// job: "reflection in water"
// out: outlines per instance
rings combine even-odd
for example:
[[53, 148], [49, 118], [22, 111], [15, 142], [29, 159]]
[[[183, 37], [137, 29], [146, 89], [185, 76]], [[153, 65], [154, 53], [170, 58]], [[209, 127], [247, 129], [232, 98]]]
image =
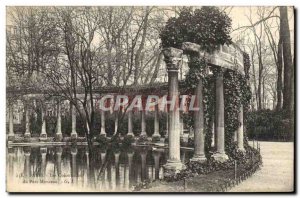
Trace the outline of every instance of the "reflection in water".
[[[14, 185], [21, 186], [27, 184], [38, 188], [42, 185], [61, 186], [65, 185], [67, 187], [64, 190], [68, 191], [70, 186], [80, 189], [96, 191], [130, 191], [134, 185], [146, 180], [163, 179], [163, 170], [162, 166], [166, 161], [167, 152], [162, 149], [154, 149], [151, 147], [136, 147], [123, 151], [114, 151], [110, 149], [105, 150], [95, 147], [93, 151], [94, 155], [92, 159], [89, 150], [83, 146], [68, 147], [70, 146], [52, 146], [50, 147], [13, 147], [7, 149], [7, 159], [8, 182], [13, 182]], [[182, 162], [193, 154], [188, 151], [182, 150]]]

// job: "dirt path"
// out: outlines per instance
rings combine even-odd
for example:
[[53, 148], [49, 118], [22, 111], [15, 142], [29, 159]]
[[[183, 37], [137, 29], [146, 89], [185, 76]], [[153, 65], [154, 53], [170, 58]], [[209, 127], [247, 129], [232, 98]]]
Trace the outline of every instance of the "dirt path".
[[229, 192], [288, 192], [293, 191], [293, 187], [294, 183], [293, 179], [294, 169], [294, 143], [290, 142], [261, 142], [261, 152], [263, 163], [262, 169], [258, 171], [252, 176], [245, 181], [230, 190]]

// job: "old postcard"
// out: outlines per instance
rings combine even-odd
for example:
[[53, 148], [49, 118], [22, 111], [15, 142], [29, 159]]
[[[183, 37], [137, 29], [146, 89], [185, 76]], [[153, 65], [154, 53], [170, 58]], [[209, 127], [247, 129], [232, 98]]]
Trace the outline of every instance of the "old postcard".
[[213, 6], [144, 6], [6, 6], [6, 13], [6, 182], [8, 192], [151, 192], [294, 192], [294, 176], [295, 90], [294, 7], [280, 6], [259, 7]]

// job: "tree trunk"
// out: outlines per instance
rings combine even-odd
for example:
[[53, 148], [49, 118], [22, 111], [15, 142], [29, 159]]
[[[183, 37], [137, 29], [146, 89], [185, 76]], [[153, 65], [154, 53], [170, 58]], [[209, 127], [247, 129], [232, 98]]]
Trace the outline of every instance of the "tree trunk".
[[288, 115], [292, 115], [293, 114], [294, 104], [294, 74], [293, 76], [294, 71], [291, 52], [291, 47], [290, 32], [289, 28], [288, 19], [287, 7], [280, 7], [280, 37], [282, 40], [283, 61], [284, 63], [284, 79], [283, 100], [283, 109], [287, 111]]
[[277, 61], [278, 61], [277, 65], [278, 69], [277, 67], [278, 74], [277, 79], [277, 103], [276, 110], [280, 110], [282, 107], [282, 69], [283, 65], [282, 54], [282, 42], [280, 38], [278, 44]]

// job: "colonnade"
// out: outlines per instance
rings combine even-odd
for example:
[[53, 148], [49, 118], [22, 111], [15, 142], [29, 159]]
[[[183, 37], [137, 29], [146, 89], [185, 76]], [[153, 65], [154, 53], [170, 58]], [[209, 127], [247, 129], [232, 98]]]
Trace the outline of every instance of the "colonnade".
[[[225, 136], [224, 113], [224, 88], [223, 75], [226, 69], [221, 67], [221, 71], [216, 76], [215, 82], [216, 90], [215, 94], [216, 98], [215, 108], [216, 112], [214, 119], [214, 144], [215, 150], [212, 156], [216, 161], [226, 161], [228, 157], [225, 152]], [[199, 45], [192, 43], [183, 43], [182, 49], [174, 48], [165, 48], [163, 51], [168, 74], [169, 92], [169, 97], [175, 97], [179, 98], [178, 83], [178, 73], [183, 54], [187, 52], [191, 52], [199, 58], [204, 55], [201, 51]], [[194, 155], [191, 161], [197, 161], [202, 162], [206, 160], [204, 149], [205, 142], [204, 125], [204, 115], [203, 92], [203, 83], [201, 77], [195, 89], [194, 95], [196, 95], [196, 103], [199, 108], [200, 109], [194, 112]], [[176, 123], [180, 123], [179, 114], [179, 109], [177, 108], [169, 112], [169, 159], [165, 165], [165, 169], [177, 172], [185, 168], [180, 159], [180, 129]], [[243, 133], [243, 107], [241, 106], [239, 113], [239, 118], [240, 125], [237, 131], [237, 141], [239, 150], [244, 151]]]

